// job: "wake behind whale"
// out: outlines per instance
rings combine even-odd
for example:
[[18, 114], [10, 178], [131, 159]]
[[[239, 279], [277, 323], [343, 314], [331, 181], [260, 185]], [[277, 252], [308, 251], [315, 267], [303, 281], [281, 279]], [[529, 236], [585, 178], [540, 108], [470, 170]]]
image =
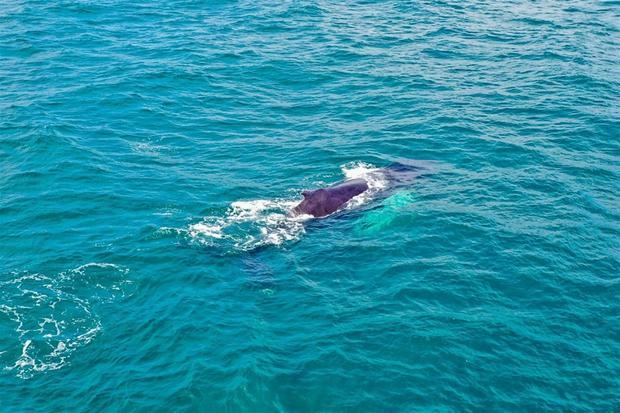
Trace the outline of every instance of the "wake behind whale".
[[305, 231], [305, 223], [311, 219], [328, 217], [341, 211], [357, 209], [383, 196], [387, 196], [388, 192], [411, 184], [424, 168], [399, 164], [394, 164], [386, 168], [379, 168], [363, 162], [356, 162], [343, 165], [344, 182], [327, 188], [320, 188], [305, 192], [305, 199], [300, 203], [299, 199], [254, 200], [233, 202], [223, 214], [207, 216], [200, 222], [191, 225], [184, 231], [192, 242], [203, 246], [236, 251], [249, 251], [261, 247], [271, 245], [277, 246], [289, 242], [298, 241]]

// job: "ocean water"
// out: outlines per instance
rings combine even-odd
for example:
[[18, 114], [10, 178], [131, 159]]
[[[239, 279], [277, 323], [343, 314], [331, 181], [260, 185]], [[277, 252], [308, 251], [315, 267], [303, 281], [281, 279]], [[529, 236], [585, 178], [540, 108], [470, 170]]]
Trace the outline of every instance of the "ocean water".
[[[313, 412], [620, 411], [620, 4], [616, 1], [355, 1], [342, 3], [319, 1], [49, 1], [3, 0], [0, 9], [0, 410], [8, 412], [97, 411]], [[286, 212], [300, 200], [300, 191], [356, 177], [368, 178], [372, 191], [325, 219], [290, 218]], [[420, 166], [423, 173], [407, 185], [391, 189], [379, 172], [393, 163]]]

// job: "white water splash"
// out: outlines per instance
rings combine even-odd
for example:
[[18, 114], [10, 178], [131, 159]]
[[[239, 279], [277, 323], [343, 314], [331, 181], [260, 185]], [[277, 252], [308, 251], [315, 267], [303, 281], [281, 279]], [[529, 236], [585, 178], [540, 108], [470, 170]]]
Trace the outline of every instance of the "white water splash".
[[308, 216], [293, 216], [288, 213], [298, 202], [293, 200], [255, 200], [234, 202], [223, 216], [209, 216], [204, 218], [202, 222], [189, 226], [188, 232], [191, 237], [204, 245], [213, 245], [217, 242], [228, 241], [238, 250], [249, 250], [264, 245], [281, 245], [283, 242], [297, 240], [304, 231], [303, 222], [309, 218]]
[[374, 199], [378, 193], [386, 189], [388, 185], [388, 180], [383, 170], [367, 163], [361, 162], [355, 162], [343, 165], [341, 169], [347, 180], [356, 179], [363, 179], [367, 182], [369, 189], [363, 193], [353, 198], [346, 204], [345, 208], [350, 209], [358, 208]]

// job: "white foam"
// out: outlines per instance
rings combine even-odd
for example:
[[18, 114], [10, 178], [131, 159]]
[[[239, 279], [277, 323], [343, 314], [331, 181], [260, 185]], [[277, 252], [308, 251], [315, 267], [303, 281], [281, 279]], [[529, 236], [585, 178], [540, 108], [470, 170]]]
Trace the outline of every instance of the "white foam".
[[128, 269], [124, 268], [112, 263], [91, 262], [86, 264], [85, 264], [74, 269], [69, 271], [73, 272], [82, 273], [87, 269], [92, 268], [96, 268], [113, 269], [122, 273], [127, 273]]
[[167, 217], [175, 215], [181, 212], [179, 209], [173, 208], [164, 208], [152, 214], [152, 215]]
[[388, 185], [388, 179], [380, 168], [377, 168], [370, 164], [362, 162], [354, 162], [343, 165], [341, 169], [347, 180], [356, 179], [364, 179], [368, 185], [368, 190], [350, 200], [345, 207], [347, 209], [352, 209], [357, 208], [371, 201], [380, 192], [386, 189]]
[[200, 223], [196, 224], [190, 225], [189, 229], [189, 233], [193, 236], [203, 235], [204, 236], [219, 239], [223, 238], [222, 229], [225, 224], [213, 224]]
[[304, 232], [303, 223], [308, 217], [304, 216], [293, 216], [288, 213], [298, 202], [294, 200], [279, 200], [262, 200], [240, 201], [233, 202], [229, 208], [223, 216], [210, 216], [203, 218], [203, 221], [189, 226], [188, 233], [194, 239], [204, 245], [213, 246], [219, 241], [230, 242], [235, 249], [244, 250], [252, 249], [262, 245], [280, 245], [285, 242], [297, 239]]
[[96, 303], [102, 302], [124, 293], [124, 288], [128, 281], [124, 276], [129, 270], [110, 263], [92, 262], [61, 273], [53, 277], [37, 274], [13, 274], [13, 278], [0, 283], [0, 310], [13, 324], [15, 333], [9, 340], [14, 339], [14, 344], [0, 352], [0, 365], [4, 365], [5, 370], [14, 370], [18, 377], [26, 379], [41, 371], [61, 369], [66, 364], [70, 356], [76, 349], [89, 343], [96, 337], [101, 329], [101, 324], [94, 307]]

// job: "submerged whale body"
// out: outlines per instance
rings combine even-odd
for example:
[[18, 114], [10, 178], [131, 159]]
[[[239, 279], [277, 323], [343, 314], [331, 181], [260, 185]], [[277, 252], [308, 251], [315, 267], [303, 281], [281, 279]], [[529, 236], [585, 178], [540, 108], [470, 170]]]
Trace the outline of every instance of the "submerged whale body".
[[356, 196], [366, 191], [369, 187], [367, 182], [363, 179], [354, 179], [326, 188], [302, 192], [304, 200], [293, 209], [293, 213], [311, 215], [315, 217], [324, 217], [336, 211], [351, 199]]

